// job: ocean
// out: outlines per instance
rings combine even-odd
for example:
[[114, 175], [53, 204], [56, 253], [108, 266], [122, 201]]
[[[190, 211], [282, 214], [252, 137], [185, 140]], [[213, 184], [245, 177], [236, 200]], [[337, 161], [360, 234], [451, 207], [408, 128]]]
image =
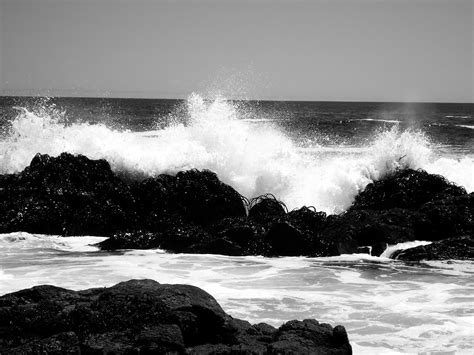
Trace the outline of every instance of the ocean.
[[[472, 192], [474, 188], [474, 104], [236, 101], [221, 97], [207, 99], [193, 93], [187, 100], [84, 98], [44, 98], [0, 97], [0, 174], [13, 173], [23, 170], [37, 152], [55, 155], [66, 152], [107, 159], [116, 173], [135, 179], [194, 168], [215, 170], [220, 179], [248, 198], [270, 192], [283, 201], [290, 210], [306, 205], [328, 213], [341, 213], [350, 206], [355, 196], [371, 182], [398, 168], [418, 168], [441, 175]], [[390, 251], [408, 246], [393, 246], [379, 257], [362, 254], [325, 258], [284, 257], [278, 258], [169, 254], [159, 250], [130, 250], [103, 252], [89, 245], [104, 238], [100, 236], [62, 238], [18, 232], [0, 235], [0, 295], [40, 284], [52, 284], [73, 289], [108, 286], [133, 278], [150, 278], [162, 283], [183, 283], [198, 286], [212, 294], [230, 315], [253, 322], [265, 321], [276, 326], [287, 320], [311, 318], [334, 325], [345, 325], [355, 354], [409, 353], [434, 354], [469, 354], [474, 347], [474, 262], [457, 260], [407, 263], [389, 259]]]

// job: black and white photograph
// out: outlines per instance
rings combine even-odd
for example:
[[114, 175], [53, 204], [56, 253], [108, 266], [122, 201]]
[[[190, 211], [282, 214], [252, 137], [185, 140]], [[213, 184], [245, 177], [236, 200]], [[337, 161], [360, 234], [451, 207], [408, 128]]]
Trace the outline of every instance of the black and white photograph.
[[17, 354], [208, 354], [221, 355], [376, 354], [465, 355], [474, 353], [474, 0], [0, 0], [0, 355]]

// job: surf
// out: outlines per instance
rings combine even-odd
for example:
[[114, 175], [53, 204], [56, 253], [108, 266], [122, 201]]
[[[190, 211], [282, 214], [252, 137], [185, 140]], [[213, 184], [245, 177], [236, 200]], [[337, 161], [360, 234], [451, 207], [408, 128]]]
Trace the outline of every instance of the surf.
[[15, 173], [25, 168], [37, 152], [56, 156], [63, 152], [85, 155], [93, 159], [103, 158], [109, 161], [114, 171], [138, 179], [164, 173], [175, 174], [179, 171], [195, 168], [200, 169], [209, 169], [217, 173], [220, 179], [248, 198], [271, 192], [291, 209], [306, 205], [330, 213], [341, 212], [348, 208], [357, 194], [373, 181], [380, 179], [392, 171], [405, 168], [424, 169], [430, 173], [440, 174], [455, 183], [465, 187], [470, 192], [474, 190], [474, 159], [470, 156], [456, 158], [440, 155], [435, 150], [436, 144], [422, 130], [410, 129], [403, 130], [397, 125], [376, 133], [361, 146], [356, 147], [330, 142], [325, 145], [319, 144], [318, 131], [313, 132], [311, 139], [302, 143], [286, 134], [268, 119], [260, 117], [247, 107], [220, 97], [208, 101], [198, 94], [193, 94], [179, 107], [169, 114], [166, 125], [158, 121], [152, 131], [139, 132], [112, 128], [105, 122], [94, 124], [80, 121], [68, 122], [67, 113], [55, 107], [20, 108], [2, 138], [0, 145], [0, 174]]

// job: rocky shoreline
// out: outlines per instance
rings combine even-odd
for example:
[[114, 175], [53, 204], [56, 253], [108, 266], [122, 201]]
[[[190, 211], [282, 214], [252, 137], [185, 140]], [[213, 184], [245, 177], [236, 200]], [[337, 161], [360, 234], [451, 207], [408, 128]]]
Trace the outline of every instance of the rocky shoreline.
[[106, 288], [98, 288], [76, 291], [45, 285], [23, 290], [0, 297], [0, 354], [14, 353], [21, 354], [222, 354], [351, 354], [352, 350], [345, 328], [339, 325], [335, 327], [314, 320], [292, 321], [286, 323], [277, 329], [268, 324], [262, 323], [252, 325], [246, 321], [233, 318], [224, 312], [215, 299], [204, 291], [194, 286], [161, 284], [152, 280], [131, 280]]
[[[37, 154], [29, 166], [19, 173], [0, 176], [0, 233], [20, 231], [58, 235], [98, 235], [111, 237], [98, 245], [105, 250], [134, 248], [139, 249], [159, 248], [176, 253], [205, 253], [230, 255], [299, 256], [327, 256], [370, 251], [373, 256], [379, 256], [388, 245], [415, 240], [433, 241], [432, 246], [425, 246], [422, 251], [395, 253], [394, 257], [405, 260], [440, 259], [474, 259], [474, 193], [468, 194], [463, 188], [450, 183], [442, 177], [418, 170], [400, 170], [368, 186], [356, 196], [354, 203], [347, 211], [339, 215], [327, 215], [310, 206], [290, 211], [272, 195], [265, 195], [248, 201], [231, 187], [221, 182], [214, 172], [193, 170], [180, 172], [175, 176], [165, 174], [143, 180], [135, 180], [115, 174], [106, 160], [91, 160], [84, 156], [64, 153], [57, 157]], [[448, 248], [450, 253], [442, 252]]]

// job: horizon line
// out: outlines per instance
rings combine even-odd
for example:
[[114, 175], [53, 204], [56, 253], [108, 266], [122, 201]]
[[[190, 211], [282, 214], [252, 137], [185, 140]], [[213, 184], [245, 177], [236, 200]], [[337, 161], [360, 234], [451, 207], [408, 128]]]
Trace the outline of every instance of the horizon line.
[[[395, 101], [391, 100], [387, 101], [379, 100], [374, 100], [370, 101], [364, 100], [320, 100], [296, 99], [269, 99], [229, 98], [223, 97], [227, 101], [237, 101], [260, 102], [319, 102], [362, 103], [393, 103], [416, 104], [466, 104], [470, 105], [474, 104], [474, 101], [470, 102], [448, 101]], [[112, 99], [135, 100], [186, 100], [188, 97], [176, 97], [172, 98], [166, 97], [148, 97], [126, 96], [90, 96], [86, 95], [84, 96], [80, 95], [76, 96], [48, 95], [37, 94], [33, 95], [19, 94], [4, 94], [0, 93], [0, 98], [13, 98], [17, 97], [30, 98], [53, 98], [76, 99]], [[202, 95], [205, 100], [215, 100], [218, 96], [211, 97]]]

